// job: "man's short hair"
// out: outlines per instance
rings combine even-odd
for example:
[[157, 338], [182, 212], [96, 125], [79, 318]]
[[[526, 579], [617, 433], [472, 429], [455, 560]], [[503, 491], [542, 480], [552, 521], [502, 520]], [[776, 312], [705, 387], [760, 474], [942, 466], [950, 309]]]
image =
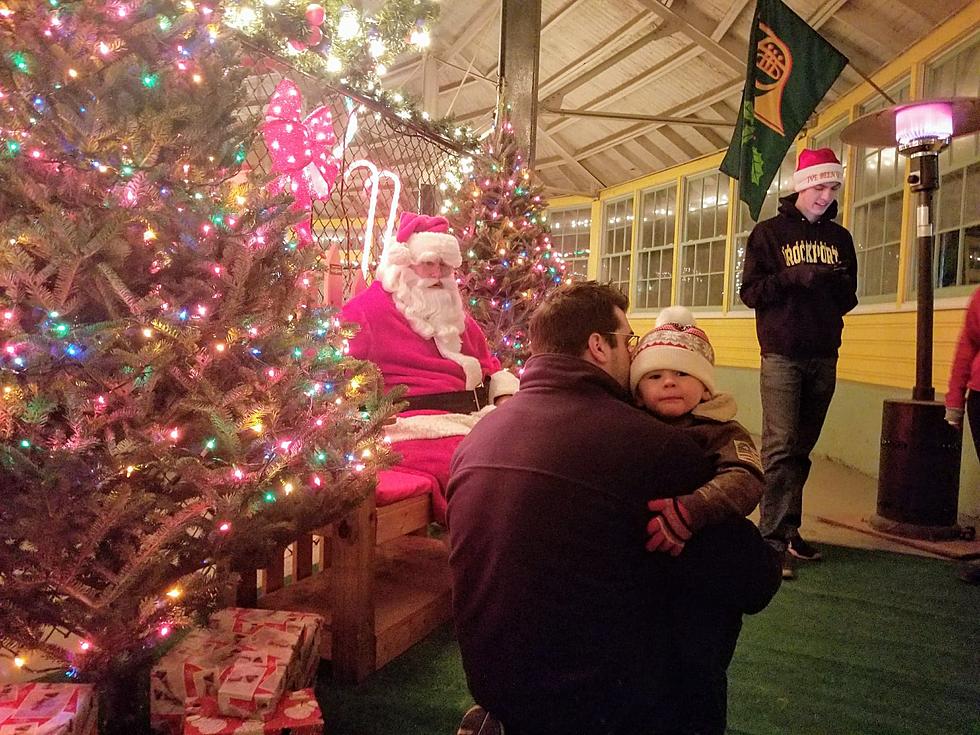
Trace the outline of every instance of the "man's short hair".
[[587, 348], [590, 335], [597, 332], [602, 334], [611, 346], [617, 347], [619, 336], [609, 334], [618, 330], [620, 326], [615, 310], [616, 306], [625, 312], [628, 308], [628, 299], [619, 289], [610, 284], [601, 284], [595, 281], [582, 281], [561, 286], [553, 291], [533, 313], [529, 327], [530, 341], [532, 354], [553, 353], [580, 356]]

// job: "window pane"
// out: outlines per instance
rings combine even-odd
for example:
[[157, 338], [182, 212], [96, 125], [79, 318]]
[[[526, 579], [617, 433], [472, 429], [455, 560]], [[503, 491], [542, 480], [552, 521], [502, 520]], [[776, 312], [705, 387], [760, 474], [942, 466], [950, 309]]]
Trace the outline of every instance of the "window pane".
[[687, 186], [688, 193], [687, 198], [687, 215], [686, 240], [695, 240], [700, 238], [700, 227], [701, 199], [703, 187], [702, 182], [699, 178], [694, 180], [689, 180]]
[[591, 204], [577, 207], [547, 211], [552, 247], [563, 256], [566, 268], [566, 276], [578, 279], [587, 278], [588, 259], [590, 248]]
[[865, 270], [865, 287], [863, 291], [864, 295], [878, 295], [882, 293], [882, 248], [876, 248], [868, 252]]
[[882, 293], [893, 293], [897, 291], [898, 281], [899, 259], [899, 247], [897, 243], [893, 245], [889, 245], [882, 249], [882, 284], [881, 289]]
[[709, 279], [709, 296], [706, 305], [717, 304], [721, 304], [723, 300], [724, 277], [724, 273], [717, 273], [711, 275]]
[[902, 201], [904, 196], [899, 192], [889, 196], [886, 201], [886, 211], [884, 240], [887, 242], [899, 242], [901, 233]]
[[966, 283], [971, 284], [980, 283], [980, 226], [974, 226], [965, 229], [963, 247], [966, 259], [965, 272]]

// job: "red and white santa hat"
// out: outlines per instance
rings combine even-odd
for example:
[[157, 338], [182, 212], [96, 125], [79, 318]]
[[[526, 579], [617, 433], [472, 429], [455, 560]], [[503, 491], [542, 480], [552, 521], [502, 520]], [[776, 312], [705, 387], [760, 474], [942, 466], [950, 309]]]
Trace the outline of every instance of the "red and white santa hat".
[[797, 167], [794, 177], [794, 190], [798, 192], [822, 184], [843, 183], [844, 179], [843, 167], [833, 150], [829, 148], [805, 149], [799, 155]]
[[715, 395], [714, 362], [714, 352], [706, 333], [696, 326], [693, 314], [685, 306], [672, 306], [661, 311], [656, 321], [656, 326], [641, 339], [631, 364], [630, 377], [630, 390], [635, 393], [638, 384], [645, 374], [658, 370], [673, 370], [691, 375], [699, 379], [711, 394]]
[[384, 264], [399, 266], [406, 266], [428, 261], [440, 261], [454, 268], [459, 267], [462, 262], [460, 247], [457, 238], [448, 233], [448, 222], [445, 217], [405, 212], [401, 215], [395, 240], [386, 243], [381, 258], [379, 268]]

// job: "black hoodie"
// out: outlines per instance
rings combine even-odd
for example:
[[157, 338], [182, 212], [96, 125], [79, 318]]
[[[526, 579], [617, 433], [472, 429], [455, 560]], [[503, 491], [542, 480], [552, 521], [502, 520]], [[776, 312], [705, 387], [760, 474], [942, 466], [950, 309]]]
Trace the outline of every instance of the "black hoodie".
[[763, 355], [774, 354], [792, 358], [837, 357], [843, 326], [842, 316], [856, 306], [857, 263], [852, 237], [844, 227], [833, 221], [838, 209], [835, 201], [816, 222], [810, 223], [796, 205], [797, 193], [780, 199], [778, 215], [756, 225], [748, 239], [740, 296], [746, 305], [755, 309], [758, 340]]

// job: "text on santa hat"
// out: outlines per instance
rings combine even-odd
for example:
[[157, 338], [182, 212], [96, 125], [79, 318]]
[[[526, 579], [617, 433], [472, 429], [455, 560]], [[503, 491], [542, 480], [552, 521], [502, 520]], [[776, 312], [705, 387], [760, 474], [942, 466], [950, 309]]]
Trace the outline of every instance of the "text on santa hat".
[[831, 265], [835, 265], [841, 262], [837, 246], [818, 241], [798, 241], [794, 244], [783, 246], [782, 253], [786, 267], [803, 263], [817, 263]]
[[822, 183], [840, 183], [842, 176], [842, 171], [836, 168], [833, 170], [826, 170], [804, 175], [802, 172], [798, 172], [800, 179], [798, 186], [798, 190], [801, 188], [810, 188]]

